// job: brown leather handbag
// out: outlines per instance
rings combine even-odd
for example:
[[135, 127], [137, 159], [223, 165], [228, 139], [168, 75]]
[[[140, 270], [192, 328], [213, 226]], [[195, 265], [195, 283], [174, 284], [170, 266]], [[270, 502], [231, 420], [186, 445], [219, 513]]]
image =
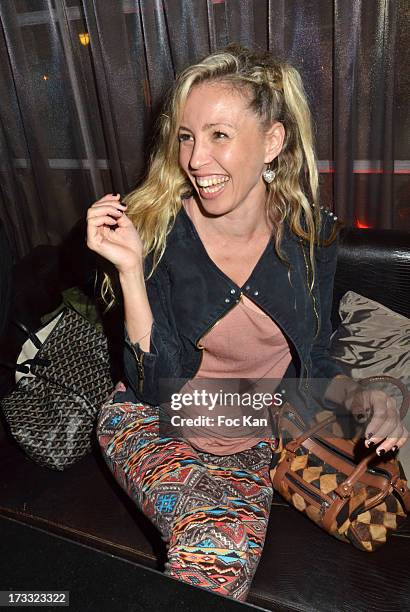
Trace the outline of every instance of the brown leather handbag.
[[[382, 458], [365, 447], [363, 437], [363, 425], [359, 434], [350, 439], [343, 437], [336, 417], [328, 411], [317, 414], [317, 423], [306, 430], [303, 420], [288, 402], [277, 415], [280, 442], [278, 448], [279, 460], [270, 472], [273, 488], [292, 505], [307, 516], [328, 533], [365, 551], [372, 552], [386, 542], [388, 536], [402, 525], [410, 509], [410, 492], [402, 466], [396, 457]], [[400, 417], [405, 418], [409, 404], [409, 391], [399, 380], [386, 376], [374, 376], [358, 381], [361, 385], [382, 381], [397, 385], [403, 394]], [[283, 444], [283, 439], [291, 440]]]

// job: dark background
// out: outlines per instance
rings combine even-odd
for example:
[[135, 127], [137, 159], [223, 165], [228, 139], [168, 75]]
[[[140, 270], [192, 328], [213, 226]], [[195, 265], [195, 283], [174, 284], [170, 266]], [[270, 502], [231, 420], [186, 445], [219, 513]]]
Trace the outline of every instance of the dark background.
[[409, 111], [410, 91], [410, 2], [400, 0], [0, 0], [0, 216], [17, 259], [39, 244], [57, 245], [94, 200], [113, 190], [125, 195], [142, 176], [151, 139], [153, 121], [176, 72], [209, 53], [235, 40], [252, 48], [269, 49], [273, 54], [294, 64], [302, 74], [314, 116], [321, 181], [322, 203], [331, 207], [348, 226], [410, 229], [410, 115]]

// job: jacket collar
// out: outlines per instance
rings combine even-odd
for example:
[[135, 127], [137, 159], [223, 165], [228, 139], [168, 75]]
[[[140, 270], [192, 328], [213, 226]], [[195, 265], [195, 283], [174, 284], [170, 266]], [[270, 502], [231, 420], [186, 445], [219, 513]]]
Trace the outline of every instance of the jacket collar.
[[[201, 310], [205, 315], [185, 322], [184, 326], [191, 341], [199, 336], [232, 308], [235, 299], [242, 293], [252, 300], [276, 322], [295, 344], [299, 344], [303, 337], [303, 318], [297, 317], [296, 308], [304, 303], [304, 296], [300, 296], [300, 287], [305, 281], [305, 271], [300, 261], [300, 245], [286, 222], [281, 245], [281, 250], [289, 265], [279, 258], [271, 239], [247, 280], [241, 288], [222, 272], [210, 258], [191, 220], [183, 207], [176, 216], [174, 225], [168, 237], [166, 263], [170, 270], [184, 266], [187, 279], [192, 279], [192, 285], [182, 289], [187, 300], [197, 298], [206, 300], [206, 309], [202, 310], [198, 303], [198, 315]], [[202, 283], [208, 285], [207, 289], [201, 288]], [[195, 266], [196, 273], [190, 267]]]

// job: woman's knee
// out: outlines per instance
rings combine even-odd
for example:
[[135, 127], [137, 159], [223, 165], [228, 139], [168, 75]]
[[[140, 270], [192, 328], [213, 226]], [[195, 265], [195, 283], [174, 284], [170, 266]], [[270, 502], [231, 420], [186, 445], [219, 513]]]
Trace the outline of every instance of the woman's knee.
[[139, 462], [137, 456], [131, 458], [126, 468], [130, 476], [130, 482], [134, 488], [138, 488], [143, 500], [141, 507], [143, 511], [154, 523], [160, 531], [164, 541], [169, 542], [171, 535], [176, 523], [180, 522], [183, 517], [190, 516], [199, 506], [208, 508], [220, 504], [226, 504], [226, 493], [218, 482], [213, 482], [208, 473], [206, 468], [198, 457], [193, 449], [183, 442], [169, 439], [160, 439], [156, 444], [155, 452], [150, 458], [147, 453]]

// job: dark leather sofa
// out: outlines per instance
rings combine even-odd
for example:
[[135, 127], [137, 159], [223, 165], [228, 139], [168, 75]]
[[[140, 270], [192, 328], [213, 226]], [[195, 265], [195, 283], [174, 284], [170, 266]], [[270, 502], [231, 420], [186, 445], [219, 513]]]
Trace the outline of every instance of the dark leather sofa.
[[[276, 496], [273, 503], [264, 553], [253, 583], [249, 601], [269, 610], [365, 611], [400, 611], [410, 609], [410, 522], [379, 551], [370, 554], [359, 551], [330, 537]], [[152, 568], [162, 569], [164, 561], [164, 546], [156, 530], [134, 506], [112, 478], [101, 457], [98, 448], [74, 466], [61, 473], [42, 468], [28, 460], [3, 428], [0, 433], [0, 515], [38, 527], [49, 532]], [[374, 299], [406, 316], [410, 317], [410, 234], [394, 231], [358, 230], [349, 229], [343, 231], [335, 287], [333, 321], [337, 326], [337, 304], [344, 292], [350, 289]], [[61, 270], [61, 263], [71, 258], [55, 247], [39, 247], [15, 268], [12, 313], [34, 328], [42, 315], [58, 305], [61, 283], [72, 284], [72, 277]], [[3, 337], [0, 361], [15, 359], [17, 348], [15, 338], [5, 333]], [[5, 393], [10, 385], [10, 376], [3, 370], [1, 380], [1, 392]], [[77, 267], [72, 250], [71, 272]]]

